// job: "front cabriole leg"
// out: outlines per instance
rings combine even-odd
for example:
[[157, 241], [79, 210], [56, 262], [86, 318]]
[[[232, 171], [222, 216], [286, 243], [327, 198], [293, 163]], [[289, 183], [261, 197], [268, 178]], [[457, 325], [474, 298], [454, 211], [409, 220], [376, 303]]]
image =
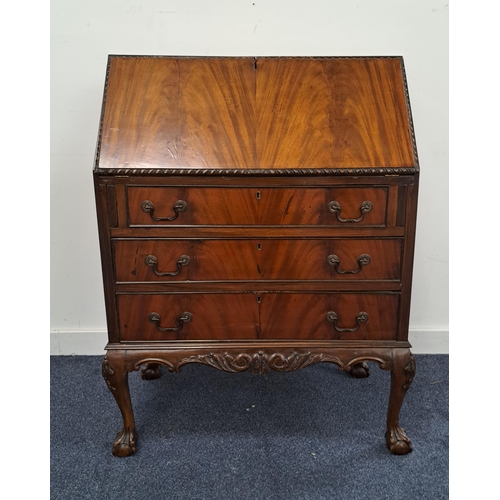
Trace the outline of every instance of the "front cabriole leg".
[[125, 363], [125, 359], [126, 351], [115, 350], [107, 352], [104, 358], [102, 368], [102, 373], [107, 385], [115, 399], [122, 415], [123, 421], [123, 428], [118, 434], [113, 445], [112, 454], [118, 457], [124, 457], [133, 455], [136, 450], [137, 436], [128, 382], [128, 372]]
[[415, 360], [409, 349], [393, 349], [393, 364], [391, 372], [391, 386], [387, 420], [387, 431], [385, 435], [387, 446], [391, 453], [398, 455], [403, 455], [412, 451], [412, 445], [410, 440], [403, 429], [399, 425], [399, 416], [404, 397], [415, 375]]

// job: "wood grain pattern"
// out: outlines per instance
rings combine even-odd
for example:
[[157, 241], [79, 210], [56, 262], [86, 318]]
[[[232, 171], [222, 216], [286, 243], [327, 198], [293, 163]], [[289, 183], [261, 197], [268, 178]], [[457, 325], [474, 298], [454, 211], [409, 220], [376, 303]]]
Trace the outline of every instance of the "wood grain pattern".
[[[370, 226], [386, 226], [387, 190], [382, 187], [348, 187], [288, 189], [280, 188], [245, 188], [147, 187], [131, 187], [127, 188], [129, 220], [131, 226], [226, 225], [281, 225], [336, 225], [345, 227]], [[341, 208], [340, 216], [344, 218], [358, 218], [362, 213], [360, 208], [364, 201], [371, 201], [374, 209], [365, 215], [361, 221], [356, 223], [341, 223], [335, 215], [329, 212], [328, 205], [331, 201], [339, 201]], [[187, 210], [183, 212], [173, 221], [156, 221], [140, 207], [145, 200], [151, 201], [154, 206], [154, 215], [158, 217], [172, 217], [175, 213], [173, 208], [178, 199], [187, 202]]]
[[[117, 282], [145, 282], [154, 281], [173, 282], [177, 281], [264, 280], [399, 280], [402, 242], [400, 239], [394, 240], [339, 239], [305, 240], [266, 239], [246, 240], [148, 240], [118, 240], [114, 242], [115, 273]], [[179, 273], [174, 276], [160, 276], [144, 261], [148, 255], [156, 256], [158, 264], [156, 268], [159, 273], [178, 271], [177, 261], [183, 254], [190, 258], [189, 264], [180, 268]], [[326, 261], [332, 254], [339, 258], [339, 271], [351, 271], [360, 268], [358, 261], [361, 255], [368, 254], [371, 260], [369, 264], [361, 267], [361, 272], [354, 274], [341, 274]]]
[[[260, 313], [261, 332], [260, 337], [270, 339], [361, 340], [395, 340], [398, 314], [399, 294], [366, 294], [345, 293], [317, 294], [291, 293], [289, 294], [262, 294]], [[356, 332], [338, 332], [331, 323], [326, 320], [326, 315], [330, 310], [338, 314], [338, 328], [352, 328], [356, 326], [356, 316], [361, 312], [366, 312], [369, 318], [367, 323], [363, 323]]]
[[96, 167], [100, 169], [242, 169], [265, 170], [379, 168], [413, 167], [415, 163], [403, 82], [402, 64], [400, 58], [256, 58], [200, 58], [152, 58], [111, 56], [109, 63], [109, 75], [101, 130], [100, 145]]
[[[213, 339], [258, 339], [259, 322], [258, 315], [258, 305], [255, 295], [246, 293], [236, 294], [195, 294], [131, 295], [119, 295], [117, 301], [120, 326], [120, 337], [122, 341], [192, 340]], [[191, 313], [193, 317], [192, 321], [185, 324], [179, 332], [161, 332], [148, 319], [149, 313], [156, 312], [161, 316], [160, 327], [176, 327], [176, 319], [186, 311]]]
[[396, 59], [371, 59], [301, 58], [292, 60], [285, 58], [263, 58], [258, 60], [257, 95], [257, 154], [260, 168], [324, 168], [328, 166], [339, 168], [381, 166], [410, 166], [414, 164], [402, 81], [400, 61]]
[[251, 168], [255, 163], [254, 154], [255, 121], [254, 114], [255, 75], [253, 58], [129, 58], [111, 57], [110, 62], [110, 73], [107, 90], [99, 168], [133, 167], [144, 168], [158, 166], [166, 168], [213, 168], [235, 166]]
[[[257, 293], [252, 294], [222, 293], [202, 294], [118, 295], [118, 310], [120, 325], [120, 336], [123, 341], [234, 339], [289, 339], [342, 340], [395, 340], [398, 315], [399, 294], [311, 293]], [[161, 332], [148, 319], [149, 313], [156, 312], [161, 316], [160, 327], [176, 327], [178, 317], [187, 311], [192, 314], [193, 320], [177, 332]], [[326, 314], [332, 310], [339, 316], [338, 328], [352, 328], [356, 326], [356, 316], [361, 312], [367, 312], [369, 319], [355, 332], [338, 332], [331, 323], [326, 320]]]

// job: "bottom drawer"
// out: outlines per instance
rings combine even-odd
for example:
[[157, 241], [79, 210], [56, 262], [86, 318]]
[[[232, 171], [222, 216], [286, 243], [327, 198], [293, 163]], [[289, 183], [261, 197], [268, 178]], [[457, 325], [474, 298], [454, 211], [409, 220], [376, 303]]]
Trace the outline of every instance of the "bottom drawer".
[[192, 293], [143, 295], [139, 294], [118, 295], [118, 309], [120, 329], [121, 341], [202, 340], [247, 339], [299, 339], [322, 340], [338, 339], [347, 340], [396, 340], [399, 294], [392, 293], [257, 293]]

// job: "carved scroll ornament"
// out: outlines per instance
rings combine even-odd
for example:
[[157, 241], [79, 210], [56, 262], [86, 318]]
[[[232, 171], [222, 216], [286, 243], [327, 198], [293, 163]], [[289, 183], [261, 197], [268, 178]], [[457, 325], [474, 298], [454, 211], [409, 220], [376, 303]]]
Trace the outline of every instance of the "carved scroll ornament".
[[167, 366], [169, 370], [178, 372], [183, 365], [194, 363], [204, 364], [222, 371], [234, 373], [248, 370], [254, 374], [265, 374], [271, 371], [286, 372], [295, 371], [320, 362], [330, 362], [338, 365], [341, 370], [350, 371], [353, 366], [364, 361], [372, 361], [378, 363], [381, 369], [390, 370], [392, 365], [388, 360], [381, 357], [368, 355], [364, 356], [359, 356], [346, 362], [342, 361], [339, 357], [321, 353], [303, 352], [281, 353], [277, 352], [271, 353], [260, 351], [253, 353], [241, 353], [237, 354], [212, 352], [205, 354], [200, 354], [184, 357], [177, 361], [173, 361], [162, 358], [156, 358], [148, 357], [135, 362], [133, 369], [138, 370], [140, 365], [147, 363], [159, 363]]

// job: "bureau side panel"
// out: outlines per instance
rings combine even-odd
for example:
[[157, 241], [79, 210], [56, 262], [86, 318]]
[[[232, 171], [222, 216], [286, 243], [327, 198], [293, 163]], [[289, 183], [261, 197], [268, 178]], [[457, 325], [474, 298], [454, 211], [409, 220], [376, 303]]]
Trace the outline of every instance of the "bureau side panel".
[[[108, 207], [109, 199], [109, 184], [100, 183], [100, 177], [94, 171], [94, 183], [96, 203], [102, 269], [105, 303], [106, 316], [107, 320], [108, 336], [110, 342], [118, 342], [119, 337], [117, 316], [114, 292], [114, 283], [112, 259], [109, 229], [110, 223], [109, 219], [110, 209], [111, 208], [111, 213], [115, 213], [115, 206]], [[112, 203], [115, 202], [112, 195]]]
[[417, 215], [418, 193], [419, 177], [416, 173], [413, 183], [408, 185], [406, 191], [407, 196], [405, 209], [406, 213], [405, 230], [405, 236], [403, 248], [400, 310], [397, 340], [407, 340], [408, 336], [410, 312], [413, 269], [416, 226]]

